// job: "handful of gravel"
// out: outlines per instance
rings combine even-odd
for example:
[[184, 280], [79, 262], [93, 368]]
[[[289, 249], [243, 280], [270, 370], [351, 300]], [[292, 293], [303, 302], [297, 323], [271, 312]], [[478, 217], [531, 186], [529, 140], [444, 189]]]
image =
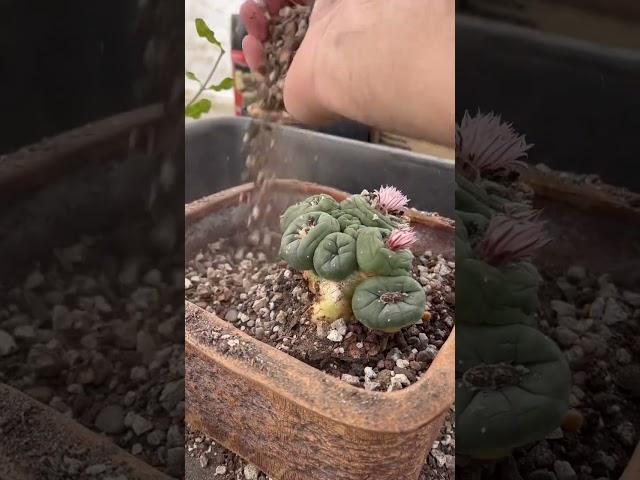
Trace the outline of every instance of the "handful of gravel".
[[258, 91], [258, 106], [262, 111], [277, 112], [284, 111], [283, 92], [284, 82], [293, 58], [300, 45], [308, 29], [309, 19], [312, 9], [312, 5], [301, 5], [297, 5], [283, 7], [278, 14], [269, 18], [269, 35], [264, 44], [265, 60], [264, 80]]

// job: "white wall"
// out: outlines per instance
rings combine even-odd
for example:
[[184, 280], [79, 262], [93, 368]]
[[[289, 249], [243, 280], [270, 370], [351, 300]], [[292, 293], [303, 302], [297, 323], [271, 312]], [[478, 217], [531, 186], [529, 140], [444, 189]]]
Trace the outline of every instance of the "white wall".
[[[214, 46], [197, 36], [194, 24], [195, 19], [199, 17], [204, 19], [213, 30], [228, 52], [230, 51], [231, 15], [238, 12], [243, 0], [185, 0], [185, 71], [193, 71], [199, 79], [204, 80], [209, 72], [217, 56], [218, 52]], [[233, 96], [231, 91], [216, 93], [207, 93], [207, 98], [213, 99], [214, 109], [214, 114], [233, 114]], [[219, 81], [225, 77], [231, 76], [231, 61], [230, 54], [226, 53], [221, 62], [214, 77], [214, 81]], [[198, 84], [185, 78], [185, 95], [187, 100], [194, 96], [198, 88]]]

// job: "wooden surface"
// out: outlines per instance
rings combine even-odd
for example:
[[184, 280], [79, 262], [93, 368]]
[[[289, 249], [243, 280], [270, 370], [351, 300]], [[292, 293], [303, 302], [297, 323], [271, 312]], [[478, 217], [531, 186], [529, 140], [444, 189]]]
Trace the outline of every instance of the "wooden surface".
[[[90, 431], [76, 422], [26, 395], [4, 384], [0, 384], [0, 480], [18, 480], [54, 478], [88, 478], [81, 473], [88, 466], [99, 464], [105, 466], [106, 472], [111, 473], [115, 476], [122, 475], [129, 479], [148, 480], [162, 480], [171, 478], [134, 457], [114, 444], [106, 437]], [[67, 469], [70, 461], [64, 462], [64, 457], [82, 462], [83, 470], [76, 475], [69, 474]]]
[[[433, 443], [437, 437], [444, 418], [454, 400], [455, 331], [451, 334], [427, 372], [412, 386], [397, 392], [371, 392], [351, 386], [255, 339], [214, 315], [186, 301], [185, 332], [186, 421], [193, 427], [207, 433], [220, 443], [256, 465], [276, 480], [415, 480]], [[206, 218], [247, 198], [254, 187], [249, 184], [218, 193], [186, 207], [187, 230]], [[420, 231], [433, 231], [435, 239], [445, 235], [453, 247], [453, 225], [440, 217], [412, 213], [412, 220]], [[297, 181], [274, 182], [272, 190], [297, 190], [299, 194], [330, 193], [338, 200], [347, 196], [344, 192]], [[225, 340], [237, 340], [238, 344], [227, 350]]]

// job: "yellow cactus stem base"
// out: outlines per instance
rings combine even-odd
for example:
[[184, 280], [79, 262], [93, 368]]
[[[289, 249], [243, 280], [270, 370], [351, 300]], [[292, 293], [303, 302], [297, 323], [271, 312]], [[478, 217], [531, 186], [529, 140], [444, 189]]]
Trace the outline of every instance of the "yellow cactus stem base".
[[349, 322], [353, 317], [351, 302], [354, 290], [367, 276], [360, 272], [356, 272], [345, 279], [341, 281], [332, 281], [321, 278], [311, 270], [303, 271], [303, 277], [307, 282], [310, 291], [316, 295], [311, 314], [311, 319], [317, 323], [331, 323], [341, 318]]

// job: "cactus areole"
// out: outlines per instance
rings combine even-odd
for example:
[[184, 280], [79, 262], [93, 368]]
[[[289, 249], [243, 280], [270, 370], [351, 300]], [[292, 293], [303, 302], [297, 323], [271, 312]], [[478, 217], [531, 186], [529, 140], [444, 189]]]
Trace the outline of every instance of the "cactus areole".
[[312, 315], [315, 321], [331, 321], [352, 316], [371, 329], [393, 332], [421, 321], [426, 305], [426, 295], [423, 287], [411, 277], [413, 254], [409, 248], [416, 242], [416, 236], [404, 215], [408, 200], [398, 189], [386, 186], [371, 193], [364, 191], [359, 195], [354, 195], [339, 203], [327, 195], [315, 195], [287, 208], [279, 220], [283, 233], [279, 254], [293, 268], [307, 272], [306, 278], [314, 278], [314, 290], [317, 296]]

